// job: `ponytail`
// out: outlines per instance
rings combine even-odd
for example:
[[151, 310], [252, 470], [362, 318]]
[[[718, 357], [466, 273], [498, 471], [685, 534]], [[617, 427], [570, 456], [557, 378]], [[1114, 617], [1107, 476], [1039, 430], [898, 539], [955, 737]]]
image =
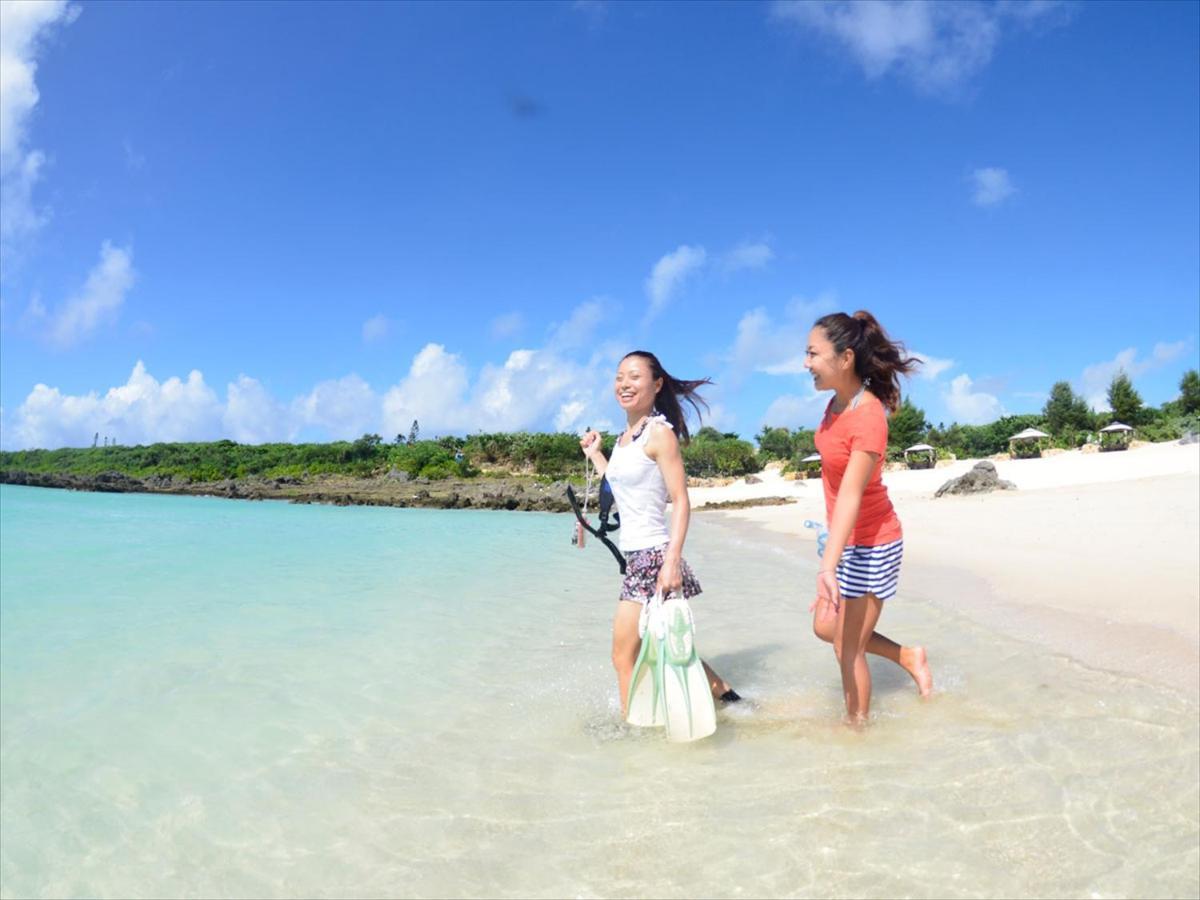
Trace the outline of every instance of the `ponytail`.
[[894, 412], [900, 404], [899, 376], [911, 374], [923, 361], [908, 355], [903, 343], [892, 341], [875, 317], [867, 310], [859, 310], [851, 316], [844, 313], [835, 313], [819, 318], [815, 324], [824, 330], [838, 354], [850, 349], [854, 351], [855, 373], [890, 412]]
[[680, 400], [688, 401], [697, 417], [697, 421], [701, 420], [701, 405], [707, 411], [709, 406], [697, 392], [699, 387], [712, 383], [711, 379], [689, 380], [678, 379], [667, 373], [656, 356], [648, 351], [636, 350], [624, 355], [623, 360], [635, 356], [642, 358], [648, 363], [654, 380], [662, 379], [663, 385], [655, 399], [655, 409], [667, 419], [681, 443], [686, 444], [691, 439]]

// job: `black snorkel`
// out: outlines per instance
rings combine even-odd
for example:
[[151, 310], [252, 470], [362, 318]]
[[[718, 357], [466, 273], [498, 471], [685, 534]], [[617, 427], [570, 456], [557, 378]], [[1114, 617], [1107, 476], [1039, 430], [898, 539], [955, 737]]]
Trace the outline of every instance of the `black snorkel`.
[[618, 547], [605, 535], [620, 528], [620, 512], [612, 512], [614, 497], [606, 478], [600, 481], [598, 508], [600, 525], [598, 529], [592, 526], [585, 517], [572, 486], [567, 486], [566, 493], [575, 515], [581, 526], [601, 541], [610, 551], [617, 561], [622, 575], [626, 574], [626, 561]]

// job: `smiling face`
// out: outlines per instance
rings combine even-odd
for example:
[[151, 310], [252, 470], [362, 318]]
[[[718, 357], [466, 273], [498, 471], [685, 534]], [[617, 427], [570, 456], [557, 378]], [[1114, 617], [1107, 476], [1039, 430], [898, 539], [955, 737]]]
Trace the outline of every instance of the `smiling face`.
[[645, 357], [631, 355], [622, 360], [618, 368], [615, 380], [614, 390], [617, 401], [632, 419], [649, 413], [653, 407], [656, 398], [663, 385], [663, 379], [653, 379], [651, 365]]
[[815, 390], [836, 390], [854, 376], [854, 352], [848, 349], [839, 354], [823, 328], [816, 326], [810, 331], [805, 357], [804, 366], [812, 374]]

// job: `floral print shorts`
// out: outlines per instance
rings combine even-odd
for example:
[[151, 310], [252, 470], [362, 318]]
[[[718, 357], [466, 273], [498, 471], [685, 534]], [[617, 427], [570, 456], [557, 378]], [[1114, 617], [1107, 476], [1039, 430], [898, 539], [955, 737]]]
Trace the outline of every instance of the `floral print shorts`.
[[[656, 592], [658, 575], [664, 563], [664, 556], [667, 544], [655, 547], [632, 551], [626, 554], [627, 569], [619, 599], [644, 604], [650, 601]], [[701, 593], [702, 589], [686, 560], [681, 560], [682, 592], [685, 598], [690, 598]]]

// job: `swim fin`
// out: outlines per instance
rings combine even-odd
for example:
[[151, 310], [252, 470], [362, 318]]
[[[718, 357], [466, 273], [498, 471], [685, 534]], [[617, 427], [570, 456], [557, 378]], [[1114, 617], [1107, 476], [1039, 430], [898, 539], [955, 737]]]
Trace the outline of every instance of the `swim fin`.
[[661, 650], [662, 690], [668, 740], [675, 742], [687, 742], [701, 739], [714, 733], [716, 729], [715, 708], [708, 680], [695, 647], [694, 619], [689, 604], [681, 595], [663, 601], [661, 608], [664, 630]]
[[644, 727], [660, 727], [666, 724], [662, 687], [663, 681], [663, 639], [665, 632], [661, 598], [657, 596], [643, 606], [639, 623], [639, 634], [642, 640], [631, 678], [628, 692], [626, 721], [634, 725]]

